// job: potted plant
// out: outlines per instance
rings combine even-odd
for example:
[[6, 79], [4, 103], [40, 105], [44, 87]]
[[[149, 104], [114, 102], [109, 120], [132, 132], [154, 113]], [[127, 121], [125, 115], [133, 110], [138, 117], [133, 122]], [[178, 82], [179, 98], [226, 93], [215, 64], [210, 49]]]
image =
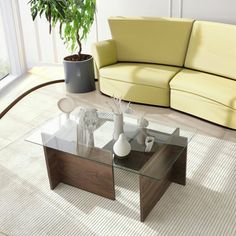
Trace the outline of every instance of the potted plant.
[[82, 40], [86, 38], [90, 30], [93, 23], [96, 9], [96, 0], [30, 0], [29, 3], [33, 20], [35, 20], [38, 15], [41, 17], [45, 17], [49, 24], [49, 33], [51, 33], [52, 28], [58, 26], [61, 39], [63, 40], [68, 49], [72, 52], [78, 49], [78, 53], [65, 57], [63, 61], [65, 73], [65, 79], [67, 90], [70, 92], [88, 92], [95, 89], [93, 59], [91, 55], [82, 54]]

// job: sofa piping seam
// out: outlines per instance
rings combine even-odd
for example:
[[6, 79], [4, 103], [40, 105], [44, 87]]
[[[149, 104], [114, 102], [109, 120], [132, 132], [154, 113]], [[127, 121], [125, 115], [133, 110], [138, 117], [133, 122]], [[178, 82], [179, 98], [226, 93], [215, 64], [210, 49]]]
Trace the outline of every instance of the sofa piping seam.
[[121, 82], [129, 84], [140, 85], [144, 86], [157, 88], [165, 90], [168, 90], [166, 89], [170, 90], [170, 85], [168, 88], [164, 88], [156, 86], [144, 84], [135, 83], [127, 82], [125, 81], [112, 79], [104, 76], [100, 76], [100, 79], [103, 78], [114, 81]]

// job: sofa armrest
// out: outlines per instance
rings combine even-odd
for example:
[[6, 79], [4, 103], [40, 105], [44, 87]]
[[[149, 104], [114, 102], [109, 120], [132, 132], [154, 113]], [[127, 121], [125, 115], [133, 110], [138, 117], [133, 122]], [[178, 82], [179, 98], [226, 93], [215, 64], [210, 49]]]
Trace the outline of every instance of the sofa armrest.
[[96, 43], [92, 45], [92, 52], [95, 63], [97, 67], [97, 69], [99, 69], [105, 66], [113, 64], [117, 62], [117, 57], [115, 41], [111, 39], [112, 40], [106, 40]]

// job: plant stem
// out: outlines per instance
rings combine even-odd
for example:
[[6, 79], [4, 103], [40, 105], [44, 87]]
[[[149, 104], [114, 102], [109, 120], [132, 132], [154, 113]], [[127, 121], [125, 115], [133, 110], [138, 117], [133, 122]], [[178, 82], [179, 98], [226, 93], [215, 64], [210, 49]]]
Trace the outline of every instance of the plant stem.
[[80, 40], [79, 31], [77, 31], [77, 42], [79, 46], [79, 52], [78, 53], [79, 57], [81, 57], [82, 45]]
[[52, 27], [51, 20], [51, 6], [52, 5], [48, 4], [48, 19], [47, 19], [49, 23], [49, 34], [51, 34]]

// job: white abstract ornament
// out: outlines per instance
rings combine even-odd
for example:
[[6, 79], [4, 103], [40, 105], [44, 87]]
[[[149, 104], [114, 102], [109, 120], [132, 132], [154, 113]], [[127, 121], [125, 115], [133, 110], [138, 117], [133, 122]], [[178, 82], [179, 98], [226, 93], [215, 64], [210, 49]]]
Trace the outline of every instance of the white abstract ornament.
[[88, 146], [93, 147], [94, 145], [94, 138], [93, 134], [97, 126], [98, 122], [99, 118], [98, 120], [97, 110], [94, 108], [81, 108], [80, 114], [79, 115], [79, 119], [77, 129], [77, 137], [78, 143]]
[[76, 106], [76, 105], [72, 98], [66, 97], [62, 98], [57, 102], [57, 104], [59, 109], [66, 114], [67, 118], [69, 118], [69, 114], [73, 111]]
[[121, 133], [119, 136], [118, 140], [115, 143], [113, 147], [113, 150], [115, 154], [119, 157], [123, 157], [127, 156], [130, 152], [131, 150], [131, 146], [129, 142], [127, 140], [124, 134], [125, 133]]
[[137, 120], [138, 130], [137, 141], [139, 144], [144, 145], [145, 143], [145, 142], [147, 135], [147, 131], [146, 129], [149, 124], [148, 119], [147, 121], [144, 117], [144, 115], [139, 119]]

